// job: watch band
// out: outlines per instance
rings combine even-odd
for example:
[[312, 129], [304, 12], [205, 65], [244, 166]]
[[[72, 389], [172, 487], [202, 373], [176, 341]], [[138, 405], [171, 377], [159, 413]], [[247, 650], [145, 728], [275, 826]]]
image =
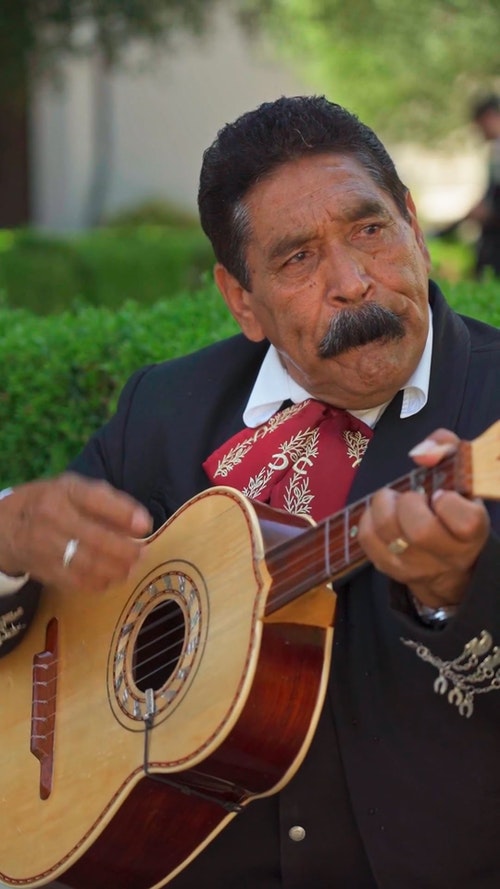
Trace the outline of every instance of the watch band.
[[421, 623], [430, 628], [444, 628], [449, 620], [456, 615], [459, 605], [438, 606], [436, 608], [422, 604], [409, 590], [409, 597], [415, 611]]

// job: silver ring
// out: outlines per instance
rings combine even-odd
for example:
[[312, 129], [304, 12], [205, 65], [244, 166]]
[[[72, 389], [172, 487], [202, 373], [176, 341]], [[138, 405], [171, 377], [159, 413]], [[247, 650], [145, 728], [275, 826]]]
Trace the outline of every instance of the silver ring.
[[62, 560], [64, 568], [67, 568], [70, 564], [76, 553], [80, 542], [76, 539], [70, 539], [66, 545], [63, 556]]
[[409, 545], [408, 541], [401, 537], [397, 537], [388, 544], [388, 548], [390, 552], [396, 555], [400, 555], [405, 552]]

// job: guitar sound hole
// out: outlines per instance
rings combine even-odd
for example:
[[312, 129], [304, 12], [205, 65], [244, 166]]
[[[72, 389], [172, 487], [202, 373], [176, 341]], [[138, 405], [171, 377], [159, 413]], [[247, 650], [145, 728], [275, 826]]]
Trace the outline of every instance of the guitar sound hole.
[[143, 692], [150, 688], [156, 691], [163, 687], [175, 672], [183, 650], [185, 639], [185, 623], [183, 611], [175, 600], [169, 599], [156, 606], [146, 618], [139, 631], [134, 649], [133, 670], [134, 681], [139, 690]]

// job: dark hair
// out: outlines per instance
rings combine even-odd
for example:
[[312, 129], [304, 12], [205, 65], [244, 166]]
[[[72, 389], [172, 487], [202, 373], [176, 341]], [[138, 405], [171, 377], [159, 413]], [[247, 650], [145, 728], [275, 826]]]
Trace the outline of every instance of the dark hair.
[[406, 200], [407, 190], [399, 178], [394, 163], [376, 134], [353, 114], [322, 96], [280, 97], [240, 116], [234, 123], [227, 124], [219, 131], [213, 144], [204, 152], [198, 196], [201, 225], [212, 244], [216, 258], [249, 290], [250, 286], [245, 254], [250, 232], [250, 223], [243, 199], [251, 187], [282, 165], [309, 154], [335, 153], [354, 156], [364, 167], [378, 186], [391, 195], [403, 216], [408, 219]]
[[474, 102], [471, 109], [471, 120], [476, 121], [485, 114], [491, 111], [500, 112], [500, 97], [494, 94], [492, 94], [476, 99]]

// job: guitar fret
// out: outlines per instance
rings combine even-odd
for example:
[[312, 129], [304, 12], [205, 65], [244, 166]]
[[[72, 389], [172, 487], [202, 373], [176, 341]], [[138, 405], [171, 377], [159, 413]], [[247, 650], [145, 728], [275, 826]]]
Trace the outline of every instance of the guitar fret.
[[328, 577], [332, 576], [331, 575], [330, 544], [330, 527], [331, 521], [329, 517], [325, 522], [324, 529], [324, 552], [325, 572]]
[[[336, 579], [367, 560], [358, 541], [358, 528], [361, 517], [372, 496], [372, 494], [348, 506], [341, 512], [325, 519], [296, 538], [277, 545], [267, 553], [266, 561], [274, 580], [273, 588], [270, 594], [266, 608], [267, 613], [296, 598], [316, 584]], [[428, 468], [416, 467], [403, 477], [388, 486], [401, 493], [410, 490], [423, 493], [430, 497], [432, 493], [442, 487], [456, 489], [457, 457], [453, 456], [444, 459], [437, 467]], [[290, 585], [290, 573], [294, 578]]]
[[426, 491], [427, 472], [419, 468], [415, 468], [415, 469], [411, 471], [409, 475], [410, 481], [410, 486], [411, 490], [418, 492], [425, 493]]
[[350, 537], [354, 526], [351, 526], [350, 519], [351, 521], [351, 515], [350, 508], [348, 507], [345, 514], [344, 523], [344, 564], [348, 564], [350, 556]]

